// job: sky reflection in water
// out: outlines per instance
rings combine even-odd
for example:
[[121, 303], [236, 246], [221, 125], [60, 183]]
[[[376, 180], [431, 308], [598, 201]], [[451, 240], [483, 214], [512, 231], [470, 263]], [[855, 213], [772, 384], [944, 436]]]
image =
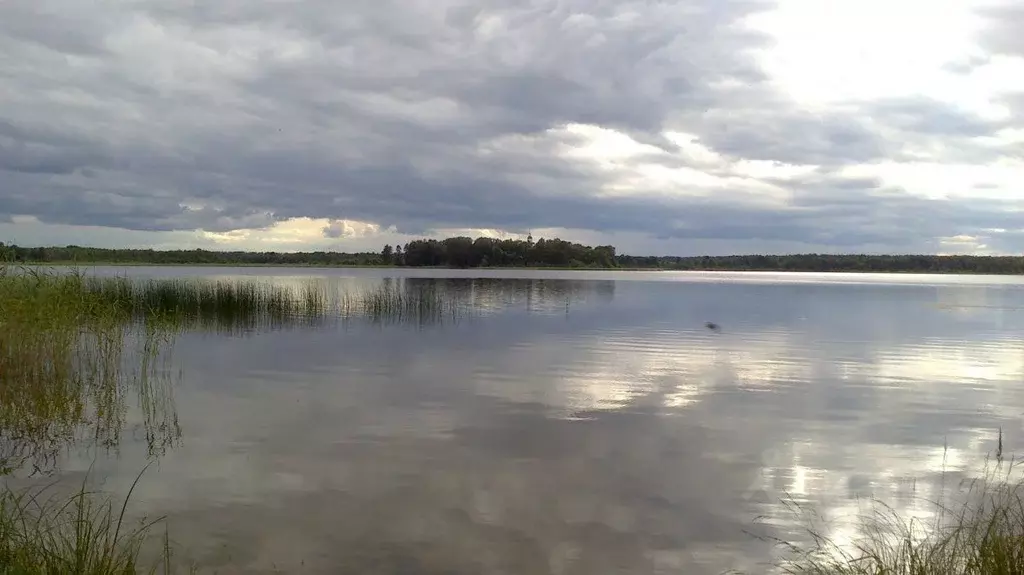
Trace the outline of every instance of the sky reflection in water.
[[[460, 272], [432, 271], [441, 283], [472, 311], [454, 322], [389, 324], [344, 320], [234, 337], [192, 333], [178, 339], [173, 355], [184, 371], [174, 394], [183, 440], [149, 471], [137, 490], [136, 511], [169, 516], [173, 536], [203, 569], [336, 572], [340, 566], [356, 572], [478, 573], [717, 572], [732, 567], [760, 571], [771, 549], [750, 534], [787, 533], [789, 517], [778, 502], [787, 496], [817, 505], [826, 516], [846, 517], [858, 510], [857, 497], [879, 497], [899, 508], [922, 515], [942, 484], [979, 471], [1001, 428], [1007, 453], [1020, 445], [1024, 394], [1021, 390], [1024, 285], [1002, 278], [894, 278], [814, 276], [484, 272], [489, 278], [470, 279]], [[267, 275], [280, 282], [300, 282], [315, 274], [332, 289], [371, 289], [385, 280], [401, 287], [411, 280], [382, 276], [417, 272], [131, 268], [130, 274]], [[94, 465], [109, 487], [125, 490], [146, 460], [145, 446], [125, 441], [118, 457], [101, 457]], [[78, 477], [91, 464], [91, 453], [78, 453], [62, 466], [65, 477]], [[705, 329], [706, 320], [722, 325], [720, 333]]]

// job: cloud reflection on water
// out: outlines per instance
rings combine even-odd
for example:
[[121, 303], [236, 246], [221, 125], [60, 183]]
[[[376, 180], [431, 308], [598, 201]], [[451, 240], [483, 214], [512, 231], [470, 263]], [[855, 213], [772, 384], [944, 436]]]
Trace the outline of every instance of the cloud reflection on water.
[[[178, 345], [186, 380], [177, 394], [185, 440], [139, 488], [143, 506], [170, 516], [179, 538], [205, 566], [335, 568], [475, 572], [591, 572], [612, 566], [633, 571], [711, 572], [768, 557], [768, 549], [745, 533], [762, 514], [782, 533], [791, 527], [779, 501], [788, 495], [818, 506], [825, 515], [847, 518], [859, 508], [856, 498], [877, 497], [904, 511], [925, 515], [924, 499], [937, 497], [940, 484], [979, 471], [1001, 426], [1008, 453], [1019, 445], [1024, 398], [1016, 386], [1022, 375], [1021, 314], [973, 306], [970, 302], [1024, 303], [1019, 290], [1004, 287], [904, 286], [727, 284], [631, 281], [615, 282], [458, 282], [485, 313], [476, 320], [423, 330], [364, 327], [303, 329], [244, 338], [185, 337]], [[138, 467], [138, 456], [126, 451], [122, 460], [104, 463], [115, 485], [126, 484]], [[952, 301], [961, 305], [954, 315], [934, 304]], [[702, 327], [709, 318], [724, 326], [720, 334]]]

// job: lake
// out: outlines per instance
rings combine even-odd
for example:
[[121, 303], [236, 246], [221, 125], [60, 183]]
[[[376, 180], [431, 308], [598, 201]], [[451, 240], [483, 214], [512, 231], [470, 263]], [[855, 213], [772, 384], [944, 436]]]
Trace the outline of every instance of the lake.
[[980, 471], [1000, 440], [1009, 454], [1020, 444], [1024, 411], [1024, 279], [1012, 277], [829, 274], [139, 267], [99, 267], [94, 272], [139, 277], [254, 277], [287, 285], [312, 280], [337, 291], [436, 283], [460, 298], [466, 313], [406, 321], [356, 321], [341, 317], [311, 324], [236, 333], [186, 333], [178, 338], [168, 361], [176, 378], [164, 401], [172, 406], [181, 435], [156, 456], [148, 448], [139, 405], [126, 412], [124, 438], [116, 451], [80, 446], [61, 457], [56, 476], [78, 482], [88, 469], [115, 493], [124, 493], [151, 457], [154, 461], [134, 491], [133, 512], [167, 516], [172, 538], [203, 573], [678, 573], [763, 572], [775, 548], [758, 537], [799, 537], [796, 524], [784, 501], [793, 500], [837, 521], [837, 537], [851, 530], [844, 522], [877, 497], [905, 514], [927, 515], [923, 501]]

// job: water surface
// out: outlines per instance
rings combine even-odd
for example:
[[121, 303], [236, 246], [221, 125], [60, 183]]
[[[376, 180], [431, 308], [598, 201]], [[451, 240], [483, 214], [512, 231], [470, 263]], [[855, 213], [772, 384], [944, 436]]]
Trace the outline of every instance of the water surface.
[[[314, 279], [335, 291], [435, 282], [464, 300], [471, 313], [434, 322], [377, 322], [346, 319], [233, 336], [193, 333], [178, 338], [172, 358], [180, 373], [172, 393], [182, 437], [146, 474], [136, 492], [136, 510], [168, 517], [173, 537], [204, 572], [415, 573], [716, 573], [732, 568], [761, 573], [772, 549], [754, 536], [792, 534], [782, 498], [810, 503], [829, 517], [855, 514], [858, 498], [878, 497], [906, 512], [925, 513], [922, 501], [962, 474], [976, 473], [1001, 432], [1008, 453], [1021, 441], [1024, 281], [1011, 277], [840, 274], [587, 272], [134, 267], [96, 269], [96, 273], [139, 276], [257, 277], [286, 284]], [[125, 440], [117, 452], [73, 449], [58, 474], [76, 479], [91, 465], [113, 490], [124, 492], [151, 454], [140, 437], [138, 417], [129, 413]]]

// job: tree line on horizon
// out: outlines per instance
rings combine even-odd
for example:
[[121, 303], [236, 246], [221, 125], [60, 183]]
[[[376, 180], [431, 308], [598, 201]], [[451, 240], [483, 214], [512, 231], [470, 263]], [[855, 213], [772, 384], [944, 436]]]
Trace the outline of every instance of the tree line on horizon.
[[473, 268], [484, 267], [545, 267], [595, 269], [647, 269], [709, 271], [776, 271], [1024, 274], [1024, 256], [813, 254], [706, 256], [634, 256], [617, 254], [614, 245], [588, 246], [559, 239], [519, 240], [509, 239], [454, 237], [442, 240], [426, 239], [412, 241], [402, 245], [387, 245], [379, 252], [265, 252], [192, 250], [112, 249], [70, 245], [62, 247], [27, 247], [0, 243], [0, 261], [30, 263], [236, 265], [389, 266]]

